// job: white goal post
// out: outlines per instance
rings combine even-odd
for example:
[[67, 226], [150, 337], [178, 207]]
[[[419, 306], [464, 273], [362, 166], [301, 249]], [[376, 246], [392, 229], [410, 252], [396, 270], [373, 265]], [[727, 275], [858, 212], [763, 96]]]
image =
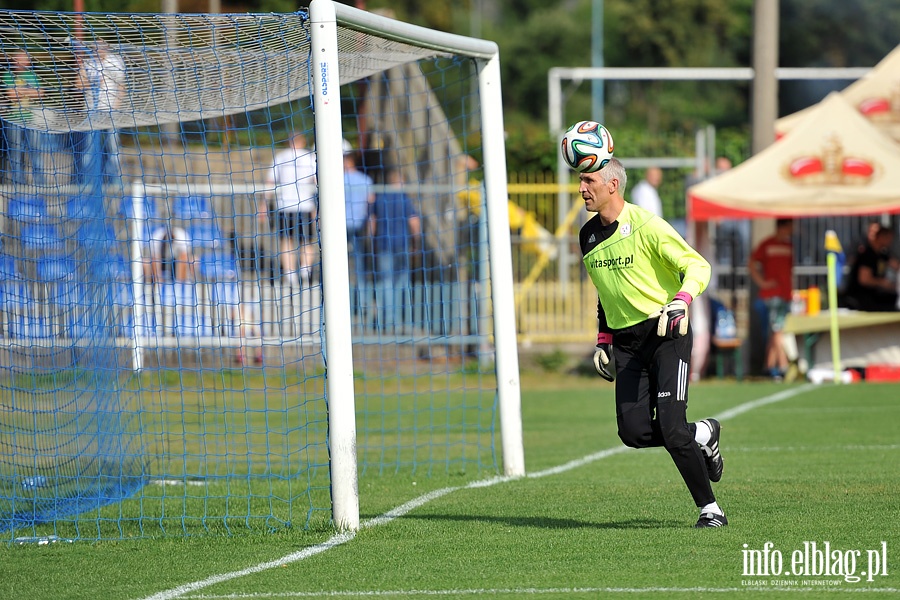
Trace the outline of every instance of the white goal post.
[[341, 141], [341, 109], [337, 89], [341, 82], [342, 58], [338, 52], [337, 25], [400, 42], [471, 57], [477, 60], [481, 108], [486, 201], [490, 253], [497, 391], [500, 416], [504, 475], [519, 476], [525, 473], [521, 423], [519, 372], [515, 324], [510, 235], [508, 223], [505, 155], [498, 46], [494, 43], [430, 30], [381, 17], [326, 0], [313, 0], [310, 5], [313, 88], [323, 257], [323, 275], [326, 346], [329, 356], [342, 358], [328, 361], [329, 373], [327, 384], [330, 403], [329, 420], [334, 523], [341, 529], [358, 529], [359, 513], [356, 467], [355, 416], [350, 318], [348, 265], [345, 258], [347, 250]]

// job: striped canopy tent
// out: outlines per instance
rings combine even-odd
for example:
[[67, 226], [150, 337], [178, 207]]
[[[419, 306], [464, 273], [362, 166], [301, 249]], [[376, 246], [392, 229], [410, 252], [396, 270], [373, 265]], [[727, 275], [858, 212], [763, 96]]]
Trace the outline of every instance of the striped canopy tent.
[[688, 218], [695, 221], [765, 217], [800, 217], [900, 213], [900, 145], [874, 126], [836, 91], [818, 104], [796, 128], [766, 149], [734, 168], [688, 189]]
[[[900, 143], [900, 46], [898, 46], [883, 59], [864, 77], [858, 80], [840, 92], [841, 96], [862, 115], [874, 125]], [[776, 136], [781, 137], [796, 127], [815, 109], [815, 105], [776, 120]]]

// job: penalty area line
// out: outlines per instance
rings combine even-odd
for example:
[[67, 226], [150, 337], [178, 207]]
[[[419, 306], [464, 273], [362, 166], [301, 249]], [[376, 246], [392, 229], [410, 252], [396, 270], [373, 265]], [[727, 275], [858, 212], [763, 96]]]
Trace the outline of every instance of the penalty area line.
[[[185, 584], [147, 596], [142, 600], [172, 600], [214, 585], [304, 560], [351, 541], [355, 536], [355, 532], [341, 532], [323, 542], [277, 559], [235, 571], [214, 575], [205, 579]], [[421, 506], [446, 495], [464, 489], [482, 488], [520, 479], [520, 477], [499, 476], [469, 483], [465, 485], [443, 488], [429, 492], [397, 507], [379, 516], [361, 523], [361, 528], [370, 528], [387, 524]], [[779, 402], [803, 393], [816, 386], [807, 384], [742, 404], [725, 411], [713, 417], [721, 421], [730, 419], [754, 409]], [[565, 472], [632, 449], [624, 446], [617, 446], [547, 469], [528, 474], [525, 478], [540, 478]], [[326, 592], [317, 594], [324, 597], [331, 594]], [[597, 588], [601, 590], [613, 590], [613, 588]], [[652, 591], [646, 588], [638, 591]], [[214, 596], [195, 596], [205, 598]], [[217, 596], [223, 598], [236, 596]], [[247, 597], [265, 597], [257, 595]], [[289, 596], [285, 593], [278, 596]]]

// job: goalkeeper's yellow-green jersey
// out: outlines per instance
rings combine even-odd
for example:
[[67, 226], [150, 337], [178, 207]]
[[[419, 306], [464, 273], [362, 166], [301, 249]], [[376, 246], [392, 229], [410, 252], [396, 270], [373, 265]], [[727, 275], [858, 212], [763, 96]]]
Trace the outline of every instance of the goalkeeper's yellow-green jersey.
[[[598, 292], [600, 303], [609, 327], [614, 330], [623, 329], [644, 321], [663, 305], [671, 301], [677, 292], [683, 291], [695, 298], [705, 290], [709, 282], [711, 271], [709, 263], [679, 235], [667, 221], [642, 208], [626, 202], [617, 220], [618, 226], [607, 239], [591, 239], [590, 223], [600, 219], [596, 217], [583, 227], [582, 237], [588, 250], [583, 260], [588, 273]], [[590, 247], [594, 241], [599, 241], [595, 247]]]

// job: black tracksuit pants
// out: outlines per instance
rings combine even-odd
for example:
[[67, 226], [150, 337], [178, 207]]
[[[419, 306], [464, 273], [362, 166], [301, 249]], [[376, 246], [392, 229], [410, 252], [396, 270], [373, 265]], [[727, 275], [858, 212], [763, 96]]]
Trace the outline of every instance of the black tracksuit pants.
[[690, 376], [690, 358], [692, 346], [692, 332], [674, 341], [656, 335], [657, 319], [653, 318], [631, 327], [614, 332], [613, 348], [616, 360], [616, 412], [619, 436], [625, 445], [636, 448], [663, 447], [668, 451], [687, 486], [696, 505], [700, 507], [715, 501], [706, 465], [704, 454], [695, 440], [696, 424], [687, 422], [686, 414]]

